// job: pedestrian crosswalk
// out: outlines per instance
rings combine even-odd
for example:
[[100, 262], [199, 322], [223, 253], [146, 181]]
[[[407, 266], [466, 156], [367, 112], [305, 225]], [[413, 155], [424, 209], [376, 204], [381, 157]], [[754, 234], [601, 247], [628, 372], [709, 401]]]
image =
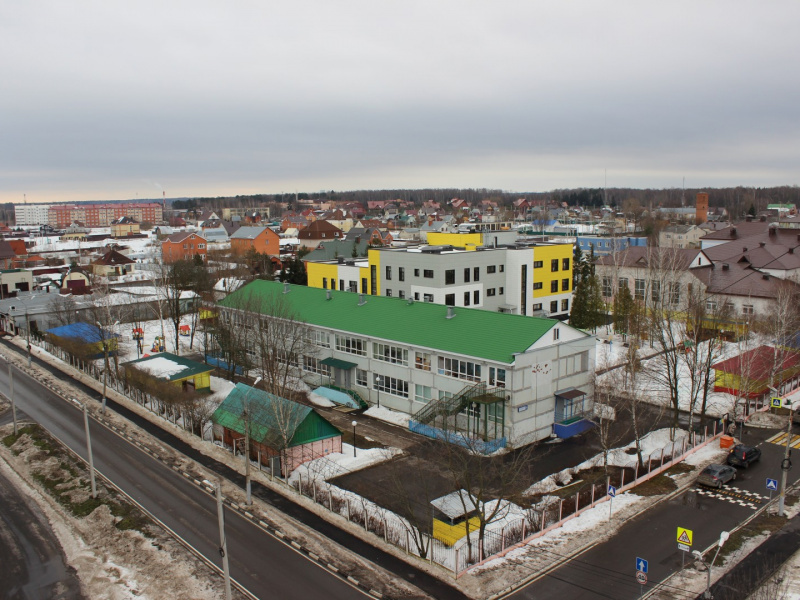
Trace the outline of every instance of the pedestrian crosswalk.
[[[786, 445], [787, 436], [788, 436], [787, 432], [782, 432], [771, 437], [766, 440], [766, 442], [782, 446]], [[790, 447], [797, 449], [800, 449], [800, 435], [794, 434], [789, 442]]]

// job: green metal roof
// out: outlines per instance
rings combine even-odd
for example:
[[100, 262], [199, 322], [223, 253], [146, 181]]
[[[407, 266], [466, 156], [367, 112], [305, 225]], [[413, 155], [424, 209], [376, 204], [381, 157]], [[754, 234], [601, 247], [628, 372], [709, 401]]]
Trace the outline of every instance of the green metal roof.
[[[524, 352], [556, 324], [556, 320], [465, 308], [454, 308], [455, 318], [447, 319], [448, 307], [431, 303], [407, 301], [403, 299], [368, 295], [364, 304], [359, 306], [360, 294], [293, 285], [285, 295], [283, 283], [256, 279], [219, 302], [222, 307], [251, 309], [260, 305], [260, 312], [267, 313], [287, 301], [296, 319], [311, 325], [331, 328], [369, 337], [383, 339], [510, 364], [514, 362], [514, 354]], [[327, 294], [331, 294], [331, 300], [327, 300]]]
[[331, 357], [329, 357], [319, 361], [324, 365], [345, 370], [349, 370], [357, 366], [357, 363], [347, 361]]
[[[213, 371], [214, 367], [207, 364], [195, 361], [167, 352], [162, 352], [124, 363], [122, 365], [131, 365], [138, 366], [139, 364], [148, 362], [158, 358], [167, 359], [186, 368], [165, 378], [168, 381], [178, 381], [203, 373]], [[158, 376], [154, 372], [152, 376]]]
[[243, 411], [247, 407], [249, 418], [250, 438], [269, 447], [279, 449], [284, 445], [285, 438], [289, 440], [287, 448], [342, 435], [338, 429], [308, 406], [257, 389], [238, 382], [211, 417], [212, 422], [243, 435], [245, 430]]

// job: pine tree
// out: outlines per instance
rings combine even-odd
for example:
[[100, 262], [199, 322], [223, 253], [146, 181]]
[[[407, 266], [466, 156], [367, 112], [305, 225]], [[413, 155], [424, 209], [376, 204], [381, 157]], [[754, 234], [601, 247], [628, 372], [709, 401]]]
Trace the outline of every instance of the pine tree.
[[626, 284], [620, 288], [614, 298], [613, 309], [614, 328], [616, 332], [626, 334], [630, 333], [630, 320], [634, 307], [634, 301], [629, 288]]

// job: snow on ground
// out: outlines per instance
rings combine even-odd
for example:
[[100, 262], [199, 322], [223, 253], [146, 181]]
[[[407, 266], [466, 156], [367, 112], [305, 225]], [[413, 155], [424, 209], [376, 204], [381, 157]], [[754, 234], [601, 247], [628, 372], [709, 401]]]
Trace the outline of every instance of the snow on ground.
[[330, 479], [390, 460], [394, 456], [400, 454], [401, 450], [394, 448], [354, 449], [351, 444], [342, 443], [342, 453], [329, 454], [324, 457], [303, 464], [292, 472], [289, 479], [291, 483], [296, 483], [302, 475], [303, 480], [316, 479]]
[[[120, 335], [119, 354], [120, 362], [130, 361], [147, 354], [153, 354], [152, 348], [156, 337], [164, 335], [166, 341], [165, 348], [167, 352], [175, 353], [175, 331], [173, 322], [165, 319], [163, 322], [157, 319], [142, 321], [135, 325], [131, 323], [122, 324], [118, 326], [116, 332]], [[191, 340], [189, 336], [178, 336], [180, 350], [178, 354], [182, 356], [195, 352], [203, 352], [203, 337], [202, 332], [195, 332], [194, 340], [190, 349], [189, 345]], [[144, 331], [142, 343], [142, 352], [137, 354], [136, 342], [132, 337], [132, 331], [135, 326], [141, 327]], [[191, 326], [192, 315], [185, 315], [180, 323]]]
[[389, 423], [397, 425], [404, 428], [408, 428], [411, 415], [382, 407], [378, 408], [373, 406], [366, 410], [364, 414], [373, 418]]
[[332, 407], [337, 405], [327, 398], [321, 395], [312, 392], [308, 392], [307, 395], [309, 401], [318, 406], [323, 407]]

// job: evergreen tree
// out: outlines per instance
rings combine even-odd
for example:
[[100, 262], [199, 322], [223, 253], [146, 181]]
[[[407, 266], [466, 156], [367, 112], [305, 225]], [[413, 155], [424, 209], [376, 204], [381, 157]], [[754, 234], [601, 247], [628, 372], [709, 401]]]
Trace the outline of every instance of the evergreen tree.
[[634, 300], [627, 285], [621, 287], [614, 298], [613, 309], [614, 328], [617, 333], [630, 334], [630, 320], [634, 307]]
[[754, 205], [752, 204], [751, 204], [748, 210], [747, 214], [754, 217], [756, 216], [756, 210]]
[[596, 275], [592, 274], [582, 282], [586, 290], [585, 294], [586, 298], [586, 318], [587, 322], [585, 327], [593, 330], [604, 324], [605, 306], [602, 298], [599, 280]]

